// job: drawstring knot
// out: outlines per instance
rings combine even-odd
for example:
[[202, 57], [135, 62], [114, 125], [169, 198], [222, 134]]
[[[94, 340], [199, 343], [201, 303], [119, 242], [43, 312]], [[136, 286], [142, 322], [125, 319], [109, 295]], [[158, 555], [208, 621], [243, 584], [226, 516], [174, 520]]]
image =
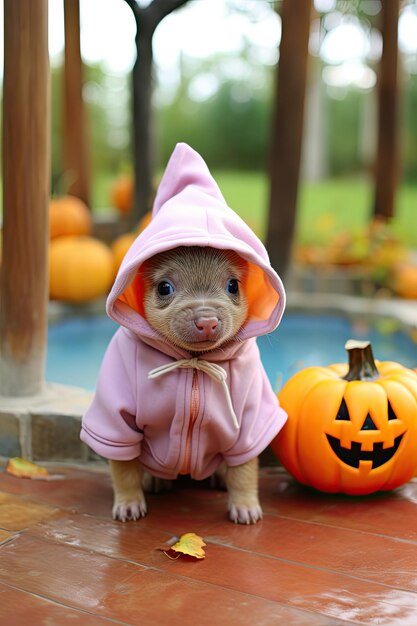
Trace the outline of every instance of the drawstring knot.
[[163, 365], [152, 370], [148, 374], [148, 378], [153, 379], [179, 368], [189, 368], [202, 371], [213, 379], [221, 384], [223, 389], [230, 414], [234, 425], [237, 430], [239, 430], [239, 425], [233, 406], [229, 389], [226, 382], [227, 374], [223, 368], [217, 364], [213, 363], [195, 357], [190, 359], [182, 359]]

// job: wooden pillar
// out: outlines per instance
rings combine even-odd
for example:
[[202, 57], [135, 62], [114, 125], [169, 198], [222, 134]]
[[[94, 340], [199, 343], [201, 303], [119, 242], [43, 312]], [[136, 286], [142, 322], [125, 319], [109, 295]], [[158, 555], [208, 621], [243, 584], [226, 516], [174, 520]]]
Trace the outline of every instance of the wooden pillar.
[[295, 223], [303, 130], [304, 104], [306, 86], [311, 7], [311, 0], [283, 0], [281, 13], [282, 21], [282, 37], [280, 47], [280, 56], [278, 66], [277, 87], [274, 116], [272, 123], [272, 138], [270, 168], [270, 194], [269, 217], [267, 236], [267, 247], [273, 267], [283, 276], [286, 274], [290, 260]]
[[65, 48], [64, 79], [63, 144], [64, 168], [65, 175], [64, 180], [69, 184], [65, 191], [80, 198], [89, 206], [90, 202], [90, 168], [89, 164], [86, 113], [82, 94], [83, 84], [83, 67], [80, 48], [80, 25], [79, 0], [64, 0]]
[[38, 394], [43, 389], [47, 333], [48, 272], [47, 260], [48, 246], [48, 215], [50, 164], [50, 110], [48, 40], [48, 0], [4, 0], [4, 49], [3, 136], [3, 255], [0, 286], [0, 394], [4, 396], [26, 396]]
[[375, 175], [374, 208], [374, 217], [391, 218], [394, 214], [395, 192], [398, 180], [398, 135], [397, 112], [398, 88], [397, 80], [398, 54], [398, 34], [399, 0], [382, 0], [382, 24], [381, 29], [383, 41], [383, 50], [379, 68], [378, 87], [378, 136]]

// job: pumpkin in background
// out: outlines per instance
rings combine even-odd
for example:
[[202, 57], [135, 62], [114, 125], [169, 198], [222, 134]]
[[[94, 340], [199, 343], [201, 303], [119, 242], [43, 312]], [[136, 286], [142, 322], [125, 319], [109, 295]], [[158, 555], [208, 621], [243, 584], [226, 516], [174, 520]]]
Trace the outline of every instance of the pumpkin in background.
[[138, 236], [149, 224], [152, 218], [152, 212], [148, 211], [140, 220], [137, 228], [134, 232], [122, 234], [113, 241], [111, 247], [114, 259], [114, 275], [116, 275], [123, 259], [128, 250]]
[[110, 249], [103, 243], [91, 237], [60, 237], [50, 242], [49, 274], [50, 282], [50, 298], [75, 303], [85, 302], [106, 294], [108, 291], [114, 276], [113, 271], [113, 256]]
[[111, 249], [113, 256], [113, 275], [116, 275], [123, 259], [128, 250], [135, 240], [137, 235], [134, 233], [126, 233], [116, 238], [111, 245]]
[[417, 265], [405, 264], [401, 264], [394, 269], [393, 276], [393, 288], [396, 294], [403, 298], [413, 299], [417, 299]]
[[148, 226], [151, 221], [152, 217], [152, 211], [148, 211], [139, 221], [136, 233], [139, 234]]
[[62, 236], [75, 235], [89, 235], [92, 230], [92, 221], [91, 214], [86, 204], [80, 199], [74, 196], [67, 195], [58, 197], [52, 198], [49, 205], [49, 215], [50, 237], [52, 239]]
[[122, 214], [126, 214], [130, 212], [133, 205], [134, 183], [133, 177], [129, 175], [123, 175], [114, 180], [110, 189], [110, 199], [113, 206]]
[[280, 404], [288, 414], [288, 421], [271, 445], [274, 452], [286, 468], [299, 482], [325, 492], [359, 495], [395, 488], [406, 482], [414, 475], [417, 468], [417, 376], [414, 371], [394, 362], [374, 362], [370, 343], [350, 340], [345, 346], [349, 354], [349, 367], [339, 364], [323, 367], [310, 367], [300, 371], [285, 384], [279, 395]]

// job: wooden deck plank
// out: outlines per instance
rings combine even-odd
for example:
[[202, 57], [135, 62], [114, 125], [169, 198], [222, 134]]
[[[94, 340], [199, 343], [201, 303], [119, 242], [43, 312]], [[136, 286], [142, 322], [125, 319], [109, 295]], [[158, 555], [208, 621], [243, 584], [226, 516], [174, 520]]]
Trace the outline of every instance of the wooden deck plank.
[[[364, 532], [325, 526], [316, 523], [302, 522], [267, 515], [263, 521], [255, 527], [237, 526], [227, 521], [209, 525], [203, 532], [204, 540], [210, 544], [222, 545], [262, 556], [268, 556], [312, 568], [324, 569], [366, 581], [380, 583], [392, 588], [394, 580], [397, 588], [417, 593], [417, 578], [409, 574], [414, 571], [417, 560], [417, 544], [380, 536], [370, 536]], [[173, 534], [158, 528], [162, 517], [156, 513], [153, 517], [134, 523], [121, 524], [83, 515], [76, 515], [69, 518], [55, 520], [32, 529], [31, 533], [50, 540], [94, 550], [112, 557], [131, 560], [150, 566], [160, 566], [159, 554], [152, 548], [163, 545]], [[187, 529], [194, 531], [194, 526]]]
[[413, 574], [417, 560], [417, 543], [355, 530], [326, 526], [319, 523], [303, 522], [266, 515], [258, 532], [252, 532], [247, 528], [225, 528], [223, 523], [210, 527], [210, 535], [206, 536], [207, 541], [212, 541], [254, 553], [267, 555], [312, 567], [329, 570], [366, 581], [375, 582], [405, 590], [417, 592], [417, 579]]
[[0, 544], [4, 543], [8, 541], [13, 538], [14, 534], [7, 531], [3, 530], [0, 529]]
[[[101, 522], [94, 533], [95, 518], [50, 522], [49, 529], [44, 527], [32, 531], [44, 536], [45, 543], [54, 539], [88, 549], [92, 544], [95, 550], [119, 559], [127, 560], [177, 576], [225, 589], [237, 591], [282, 604], [335, 618], [342, 617], [363, 624], [401, 624], [404, 617], [408, 617], [417, 611], [417, 594], [367, 580], [329, 570], [319, 564], [315, 567], [293, 562], [276, 557], [261, 555], [238, 548], [211, 543], [208, 537], [207, 557], [204, 561], [192, 564], [180, 560], [173, 562], [169, 560], [160, 552], [155, 550], [164, 540], [165, 534], [148, 528], [141, 523], [122, 524]], [[236, 528], [231, 524], [224, 524], [224, 533], [246, 531], [262, 536], [263, 523], [256, 527]], [[407, 572], [413, 571], [414, 565], [412, 561]], [[297, 561], [303, 553], [302, 546]]]
[[73, 609], [59, 605], [38, 596], [25, 592], [0, 584], [0, 623], [4, 626], [26, 626], [30, 625], [37, 626], [43, 625], [48, 626], [111, 626], [112, 622], [106, 619], [95, 616], [82, 611]]
[[[358, 498], [320, 493], [299, 486], [279, 468], [264, 468], [261, 472], [260, 489], [261, 501], [265, 513], [287, 517], [300, 521], [309, 521], [412, 541], [417, 541], [417, 525], [414, 521], [417, 514], [417, 482], [412, 481], [395, 491]], [[11, 494], [28, 497], [35, 502], [110, 519], [112, 502], [112, 491], [110, 478], [107, 472], [98, 472], [69, 468], [57, 469], [65, 474], [65, 480], [46, 482], [17, 479], [0, 472], [0, 490]], [[194, 519], [200, 528], [204, 528], [204, 522], [223, 521], [226, 517], [227, 496], [224, 492], [195, 489], [182, 489], [171, 494], [162, 494], [148, 497], [150, 516], [155, 502], [158, 509], [163, 506], [169, 514], [168, 524], [172, 521], [173, 530], [190, 516]]]
[[260, 492], [264, 513], [276, 514], [298, 520], [307, 520], [338, 527], [359, 530], [405, 540], [417, 541], [417, 525], [415, 521], [417, 514], [417, 483], [414, 479], [396, 490], [359, 497], [352, 497], [334, 494], [324, 494], [300, 485], [279, 468], [265, 468], [261, 473]]
[[[213, 624], [213, 610], [220, 626], [233, 621], [240, 626], [286, 623], [290, 626], [329, 626], [353, 624], [396, 626], [414, 624], [417, 613], [417, 580], [414, 573], [417, 551], [417, 485], [413, 481], [392, 493], [356, 498], [322, 494], [297, 486], [282, 470], [268, 469], [261, 471], [261, 493], [265, 514], [264, 522], [248, 527], [235, 526], [227, 521], [225, 492], [184, 487], [171, 493], [148, 497], [150, 515], [140, 522], [124, 524], [113, 522], [110, 517], [112, 493], [108, 474], [65, 467], [63, 480], [47, 482], [23, 480], [0, 474], [0, 487], [3, 491], [3, 515], [11, 504], [21, 517], [15, 515], [13, 529], [19, 527], [19, 535], [5, 529], [0, 536], [0, 579], [7, 588], [27, 594], [22, 605], [33, 597], [87, 615], [131, 625], [150, 626], [159, 623], [176, 624], [171, 615], [181, 615], [180, 626]], [[172, 536], [191, 531], [200, 534], [208, 541], [207, 557], [203, 562], [170, 561], [155, 548]], [[0, 529], [12, 527], [12, 523], [2, 520], [0, 513]]]
[[2, 492], [0, 492], [0, 529], [8, 531], [18, 531], [38, 523], [43, 520], [46, 520], [58, 513], [58, 509], [27, 500], [23, 501], [19, 497]]
[[51, 471], [62, 475], [62, 479], [47, 481], [16, 478], [0, 471], [0, 491], [22, 497], [27, 498], [42, 504], [82, 512], [89, 512], [93, 511], [97, 514], [108, 515], [111, 510], [112, 494], [110, 475], [104, 471], [95, 471], [79, 469], [66, 466], [62, 467], [58, 466]]
[[[342, 626], [343, 622], [308, 612], [299, 607], [290, 607], [265, 599], [231, 589], [222, 589], [217, 583], [205, 584], [198, 580], [120, 560], [113, 559], [74, 547], [43, 540], [25, 533], [0, 549], [0, 581], [15, 588], [40, 596], [72, 608], [85, 610], [89, 613], [130, 624], [143, 626], [161, 624], [188, 626], [203, 625], [229, 626], [231, 621], [243, 626], [276, 626], [279, 622], [291, 626]], [[198, 568], [202, 564], [187, 562], [188, 568]], [[161, 562], [169, 560], [160, 552]]]

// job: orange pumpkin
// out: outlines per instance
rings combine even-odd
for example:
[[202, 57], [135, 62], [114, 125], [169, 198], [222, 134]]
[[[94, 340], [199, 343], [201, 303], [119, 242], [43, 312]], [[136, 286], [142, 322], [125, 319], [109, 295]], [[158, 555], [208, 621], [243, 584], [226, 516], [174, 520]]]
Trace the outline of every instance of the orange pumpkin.
[[350, 340], [346, 345], [349, 355], [349, 368], [340, 364], [323, 367], [310, 367], [299, 372], [286, 383], [279, 395], [281, 405], [288, 414], [288, 421], [271, 445], [274, 452], [291, 474], [300, 482], [322, 491], [358, 495], [396, 488], [409, 480], [417, 470], [417, 376], [414, 371], [394, 362], [374, 362], [370, 342], [357, 342]]
[[114, 275], [116, 275], [123, 259], [125, 255], [137, 237], [149, 224], [152, 218], [152, 212], [148, 211], [139, 222], [138, 226], [134, 232], [122, 234], [113, 241], [111, 247], [114, 259]]
[[394, 271], [393, 282], [393, 287], [396, 294], [403, 298], [413, 299], [417, 299], [417, 265], [405, 264], [397, 266]]
[[121, 235], [114, 240], [111, 246], [112, 254], [113, 252], [113, 271], [114, 275], [116, 275], [123, 259], [128, 250], [135, 240], [137, 235], [134, 233], [127, 233], [122, 235]]
[[139, 221], [138, 226], [136, 231], [138, 235], [139, 234], [148, 226], [151, 221], [152, 217], [152, 211], [148, 211]]
[[103, 243], [91, 237], [61, 237], [53, 240], [50, 244], [49, 273], [50, 283], [50, 298], [58, 300], [77, 303], [88, 301], [106, 294], [111, 284], [113, 277], [113, 256], [109, 248]]
[[60, 236], [77, 235], [89, 235], [92, 230], [92, 220], [90, 211], [84, 202], [75, 196], [66, 195], [54, 198], [50, 200], [49, 211], [50, 238], [53, 239]]
[[127, 174], [116, 179], [112, 184], [110, 190], [110, 197], [112, 205], [122, 214], [126, 214], [129, 213], [133, 205], [134, 183], [133, 177]]

